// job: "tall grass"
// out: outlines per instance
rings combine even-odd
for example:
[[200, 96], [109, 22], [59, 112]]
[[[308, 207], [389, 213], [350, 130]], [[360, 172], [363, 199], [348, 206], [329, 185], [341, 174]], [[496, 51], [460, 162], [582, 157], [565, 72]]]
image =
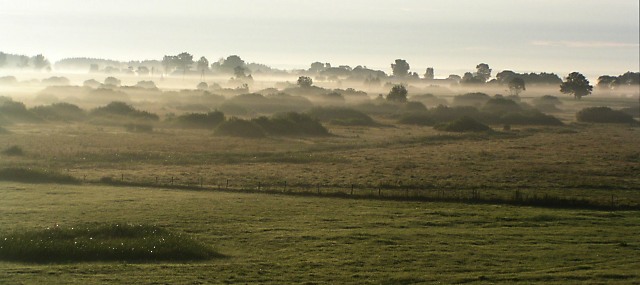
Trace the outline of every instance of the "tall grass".
[[64, 227], [54, 226], [42, 230], [16, 231], [5, 234], [0, 234], [0, 260], [41, 263], [56, 263], [96, 261], [170, 261], [203, 260], [222, 256], [209, 246], [193, 239], [185, 234], [175, 233], [157, 226], [143, 225], [134, 225], [126, 224], [101, 224]]

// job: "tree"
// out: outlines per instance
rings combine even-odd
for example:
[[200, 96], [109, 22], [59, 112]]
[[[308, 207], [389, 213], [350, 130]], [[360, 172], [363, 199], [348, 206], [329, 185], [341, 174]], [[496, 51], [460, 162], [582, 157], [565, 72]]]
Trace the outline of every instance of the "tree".
[[593, 87], [585, 77], [585, 76], [578, 72], [572, 72], [566, 77], [564, 82], [560, 86], [560, 92], [567, 94], [573, 94], [575, 99], [580, 99], [584, 96], [591, 94]]
[[189, 70], [194, 62], [193, 59], [193, 55], [190, 54], [186, 52], [184, 52], [177, 55], [176, 58], [177, 65], [183, 70], [183, 74], [185, 74], [187, 70]]
[[116, 87], [121, 85], [121, 80], [114, 77], [107, 77], [104, 81], [104, 83], [105, 85], [114, 86]]
[[434, 69], [432, 67], [428, 67], [430, 68], [427, 68], [425, 73], [424, 76], [425, 79], [432, 80], [434, 79]]
[[403, 85], [394, 85], [390, 91], [386, 98], [387, 101], [403, 103], [407, 102], [407, 96], [408, 92], [405, 86]]
[[391, 64], [392, 71], [394, 76], [399, 77], [406, 77], [408, 74], [409, 69], [410, 71], [410, 67], [406, 60], [401, 59], [397, 59], [394, 61], [396, 62]]
[[300, 76], [297, 81], [297, 83], [300, 87], [304, 88], [308, 88], [312, 86], [313, 82], [313, 81], [310, 77], [304, 76]]
[[39, 70], [41, 70], [46, 67], [50, 66], [50, 64], [48, 60], [41, 54], [39, 54], [32, 58], [32, 60], [34, 69]]
[[231, 55], [221, 61], [220, 66], [221, 70], [226, 73], [234, 73], [237, 66], [238, 67], [245, 67], [245, 62], [239, 56], [235, 55]]
[[483, 79], [477, 76], [475, 76], [470, 72], [466, 72], [463, 76], [460, 81], [460, 83], [465, 85], [470, 84], [479, 84], [484, 83]]
[[484, 83], [491, 77], [491, 72], [492, 70], [490, 69], [488, 64], [484, 63], [481, 63], [476, 66], [476, 72], [475, 77], [479, 79]]
[[197, 62], [197, 69], [203, 73], [209, 69], [209, 61], [205, 58], [207, 57], [202, 56]]
[[6, 63], [7, 58], [7, 54], [3, 53], [5, 52], [0, 52], [0, 67], [3, 67]]
[[596, 86], [601, 89], [609, 89], [613, 88], [613, 84], [617, 78], [613, 76], [605, 75], [601, 76], [600, 76], [597, 81], [598, 81]]
[[165, 73], [168, 74], [172, 72], [176, 65], [177, 59], [177, 58], [178, 57], [174, 56], [165, 55], [163, 58], [162, 63]]
[[520, 92], [526, 90], [525, 86], [525, 82], [522, 78], [518, 77], [514, 77], [516, 78], [511, 79], [508, 84], [509, 89], [512, 95], [518, 96]]
[[324, 70], [326, 65], [320, 62], [312, 62], [309, 71], [311, 72], [318, 73]]

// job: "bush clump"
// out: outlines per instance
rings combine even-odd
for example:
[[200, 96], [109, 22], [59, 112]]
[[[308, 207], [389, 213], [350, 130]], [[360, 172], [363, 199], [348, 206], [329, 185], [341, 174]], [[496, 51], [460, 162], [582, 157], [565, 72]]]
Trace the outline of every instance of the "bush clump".
[[55, 103], [51, 105], [45, 106], [38, 106], [30, 109], [31, 112], [40, 118], [47, 120], [56, 121], [78, 121], [84, 119], [86, 116], [85, 111], [73, 104], [67, 103], [61, 102], [63, 103]]
[[637, 123], [632, 116], [624, 112], [612, 109], [608, 107], [591, 107], [580, 110], [576, 115], [576, 117], [579, 122], [604, 123]]
[[190, 113], [181, 115], [174, 118], [174, 119], [170, 122], [176, 126], [184, 128], [196, 128], [213, 129], [223, 122], [224, 122], [225, 118], [224, 114], [218, 110], [213, 112], [205, 113]]
[[529, 110], [527, 111], [513, 112], [507, 113], [500, 117], [500, 122], [504, 124], [525, 125], [543, 125], [556, 126], [563, 125], [562, 121], [555, 117], [550, 115], [548, 115], [536, 110]]
[[320, 121], [327, 122], [338, 125], [361, 126], [369, 126], [377, 124], [371, 117], [364, 113], [350, 108], [334, 107], [315, 107], [307, 113], [312, 117]]
[[516, 102], [512, 100], [504, 98], [501, 98], [492, 98], [485, 103], [481, 110], [485, 112], [496, 114], [502, 114], [510, 112], [518, 112], [522, 110], [522, 107]]
[[4, 168], [0, 170], [0, 180], [7, 181], [21, 182], [32, 183], [50, 183], [73, 184], [78, 184], [80, 181], [73, 177], [68, 175], [58, 173], [53, 171], [49, 171], [20, 168]]
[[479, 108], [479, 107], [483, 106], [486, 102], [490, 100], [491, 98], [490, 96], [484, 93], [477, 92], [475, 93], [469, 93], [461, 95], [455, 96], [453, 99], [453, 105], [456, 106], [470, 106]]
[[274, 135], [294, 135], [317, 136], [321, 136], [328, 135], [328, 130], [317, 121], [308, 115], [292, 112], [287, 113], [282, 113], [274, 115], [270, 118], [264, 117], [253, 119], [251, 122], [261, 127], [267, 134]]
[[137, 110], [131, 106], [123, 102], [119, 102], [115, 101], [117, 102], [112, 102], [105, 106], [97, 108], [91, 111], [91, 115], [95, 116], [108, 117], [127, 117], [133, 119], [138, 119], [154, 121], [158, 121], [159, 119], [158, 115], [144, 111]]
[[233, 117], [228, 120], [220, 124], [215, 130], [214, 134], [224, 136], [240, 137], [249, 138], [261, 138], [266, 136], [265, 131], [259, 126], [250, 121]]
[[485, 125], [474, 119], [466, 116], [455, 120], [448, 123], [435, 125], [437, 126], [433, 127], [438, 130], [452, 132], [479, 132], [490, 131], [492, 130], [489, 126]]
[[416, 125], [425, 126], [432, 126], [436, 123], [430, 114], [425, 112], [422, 112], [418, 113], [413, 113], [405, 114], [401, 116], [398, 122], [402, 124]]
[[2, 154], [8, 156], [20, 156], [24, 155], [24, 151], [23, 150], [20, 146], [14, 145], [2, 151]]
[[59, 263], [101, 261], [175, 261], [204, 260], [222, 256], [207, 245], [194, 239], [186, 234], [175, 233], [161, 227], [149, 225], [135, 225], [123, 223], [124, 224], [92, 224], [67, 227], [55, 226], [40, 230], [33, 230], [17, 231], [0, 234], [0, 260], [40, 263]]

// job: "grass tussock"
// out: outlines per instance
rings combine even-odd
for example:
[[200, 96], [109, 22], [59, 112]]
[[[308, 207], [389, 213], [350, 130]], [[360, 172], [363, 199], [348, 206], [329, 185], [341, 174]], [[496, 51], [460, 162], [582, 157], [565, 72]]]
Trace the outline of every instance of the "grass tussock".
[[0, 181], [9, 181], [31, 183], [50, 183], [73, 184], [77, 184], [81, 181], [71, 176], [51, 171], [30, 169], [24, 168], [5, 168], [0, 170]]
[[173, 261], [204, 260], [222, 256], [207, 245], [181, 233], [175, 233], [161, 227], [148, 225], [116, 224], [96, 224], [67, 227], [55, 226], [41, 230], [17, 231], [0, 235], [0, 260], [24, 262], [45, 263], [57, 263], [103, 261]]

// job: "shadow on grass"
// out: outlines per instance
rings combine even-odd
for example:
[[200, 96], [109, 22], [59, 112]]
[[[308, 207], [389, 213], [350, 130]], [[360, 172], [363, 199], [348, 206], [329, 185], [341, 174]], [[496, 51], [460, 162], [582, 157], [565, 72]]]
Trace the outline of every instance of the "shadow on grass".
[[0, 260], [34, 263], [65, 263], [103, 261], [119, 261], [142, 262], [167, 261], [190, 261], [205, 260], [224, 257], [205, 244], [200, 242], [185, 234], [175, 233], [157, 226], [122, 224], [92, 224], [69, 227], [61, 227], [57, 226], [41, 230], [23, 231], [15, 231], [11, 233], [0, 234]]

